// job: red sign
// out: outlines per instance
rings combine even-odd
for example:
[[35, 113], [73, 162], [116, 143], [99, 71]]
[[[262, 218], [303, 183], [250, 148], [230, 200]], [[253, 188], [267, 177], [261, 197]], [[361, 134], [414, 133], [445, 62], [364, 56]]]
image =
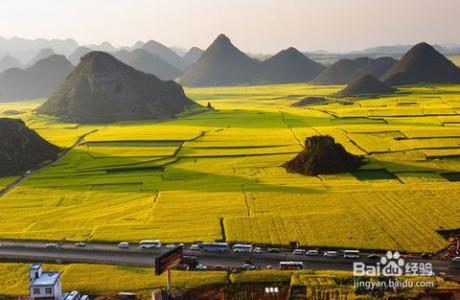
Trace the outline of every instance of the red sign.
[[182, 246], [179, 246], [175, 248], [170, 250], [155, 258], [155, 273], [156, 275], [160, 275], [165, 272], [169, 270], [174, 268], [180, 264], [181, 264], [183, 257], [183, 251]]

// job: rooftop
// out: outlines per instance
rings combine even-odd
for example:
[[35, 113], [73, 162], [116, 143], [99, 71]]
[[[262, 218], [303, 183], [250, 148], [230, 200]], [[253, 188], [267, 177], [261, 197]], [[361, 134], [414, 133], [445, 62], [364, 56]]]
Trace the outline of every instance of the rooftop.
[[41, 267], [41, 263], [34, 263], [31, 267], [30, 269], [32, 270], [36, 270], [40, 268]]
[[54, 285], [59, 278], [60, 276], [60, 272], [43, 272], [39, 278], [35, 279], [31, 282], [30, 286], [43, 286]]

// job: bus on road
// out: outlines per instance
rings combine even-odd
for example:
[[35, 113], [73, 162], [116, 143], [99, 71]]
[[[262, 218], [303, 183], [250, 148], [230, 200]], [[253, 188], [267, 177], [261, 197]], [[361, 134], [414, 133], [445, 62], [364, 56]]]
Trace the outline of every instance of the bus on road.
[[200, 249], [205, 252], [228, 252], [230, 249], [228, 243], [224, 243], [214, 242], [212, 243], [204, 243], [200, 244]]
[[282, 270], [303, 270], [304, 266], [303, 262], [299, 261], [281, 261], [279, 265], [279, 269]]

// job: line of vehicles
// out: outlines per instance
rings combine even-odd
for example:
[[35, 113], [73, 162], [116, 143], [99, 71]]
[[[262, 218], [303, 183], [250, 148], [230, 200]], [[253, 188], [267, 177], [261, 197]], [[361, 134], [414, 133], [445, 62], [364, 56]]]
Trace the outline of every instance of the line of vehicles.
[[[231, 253], [229, 252], [238, 253], [283, 253], [287, 254], [311, 256], [322, 256], [330, 258], [339, 257], [339, 252], [330, 250], [322, 252], [316, 249], [307, 249], [307, 250], [299, 248], [289, 251], [290, 250], [275, 248], [264, 248], [248, 244], [241, 243], [231, 244], [223, 242], [211, 242], [209, 243], [196, 243], [189, 246], [188, 250], [195, 251], [218, 253]], [[144, 249], [161, 249], [163, 246], [161, 240], [141, 240], [138, 244], [139, 248]], [[359, 250], [343, 250], [343, 258], [354, 259], [360, 259], [360, 254]], [[117, 247], [121, 249], [129, 249], [132, 245], [128, 242], [123, 241], [118, 243]], [[79, 248], [86, 247], [87, 243], [81, 241], [74, 243], [74, 246]], [[172, 249], [178, 246], [185, 246], [181, 243], [179, 244], [168, 244], [164, 247], [167, 249]], [[59, 247], [57, 243], [49, 243], [45, 245], [48, 248], [57, 248]]]
[[[231, 244], [224, 242], [201, 242], [188, 245], [188, 250], [215, 253], [256, 253], [277, 253], [290, 254], [298, 256], [322, 257], [331, 258], [342, 257], [348, 259], [360, 259], [362, 256], [359, 250], [344, 250], [340, 251], [332, 250], [328, 250], [322, 251], [318, 249], [303, 249], [298, 247], [294, 249], [264, 248], [247, 243], [241, 243]], [[142, 240], [138, 243], [138, 247], [142, 249], [162, 249], [163, 245], [160, 240]], [[124, 241], [117, 243], [118, 249], [128, 249], [132, 247], [131, 243]], [[63, 244], [51, 242], [46, 244], [46, 248], [59, 248]], [[183, 246], [185, 250], [185, 244], [181, 243], [179, 244], [168, 244], [163, 247], [167, 249], [172, 249], [178, 246]], [[366, 256], [368, 260], [378, 260], [382, 257], [377, 254], [370, 254]], [[82, 241], [74, 243], [75, 247], [84, 247], [88, 246], [85, 242]], [[450, 261], [460, 265], [460, 256], [456, 256]], [[432, 258], [423, 254], [422, 253], [421, 258]]]
[[[188, 250], [194, 250], [206, 252], [212, 252], [223, 253], [227, 252], [240, 253], [280, 253], [282, 249], [276, 248], [268, 248], [256, 247], [251, 244], [235, 244], [231, 246], [227, 243], [220, 243], [217, 242], [213, 243], [208, 243], [192, 244]], [[339, 251], [326, 251], [322, 252], [317, 249], [311, 249], [307, 250], [298, 248], [290, 252], [294, 255], [316, 256], [333, 257], [339, 257]], [[359, 250], [343, 250], [343, 258], [354, 259], [359, 259], [361, 256]]]

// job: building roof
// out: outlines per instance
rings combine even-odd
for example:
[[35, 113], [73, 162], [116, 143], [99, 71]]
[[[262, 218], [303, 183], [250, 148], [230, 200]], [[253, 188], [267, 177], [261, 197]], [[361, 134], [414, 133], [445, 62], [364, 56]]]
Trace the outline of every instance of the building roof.
[[55, 284], [58, 280], [60, 277], [60, 272], [43, 272], [40, 277], [35, 279], [30, 283], [30, 287], [45, 286], [51, 286]]
[[32, 264], [32, 265], [30, 269], [31, 270], [35, 270], [39, 269], [42, 265], [41, 263], [36, 263]]

